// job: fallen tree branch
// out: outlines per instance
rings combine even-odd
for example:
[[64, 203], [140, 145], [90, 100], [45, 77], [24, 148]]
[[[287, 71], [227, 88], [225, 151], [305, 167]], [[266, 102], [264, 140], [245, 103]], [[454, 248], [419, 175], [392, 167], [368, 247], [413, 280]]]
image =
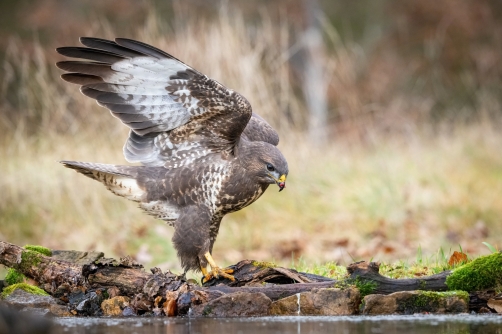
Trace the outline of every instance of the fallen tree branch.
[[393, 279], [383, 276], [379, 272], [379, 264], [374, 262], [368, 263], [363, 261], [351, 264], [346, 268], [351, 278], [355, 280], [357, 279], [364, 282], [371, 282], [374, 286], [373, 293], [384, 294], [388, 294], [400, 291], [424, 290], [429, 291], [445, 291], [449, 289], [445, 283], [447, 275], [451, 274], [451, 271], [445, 271], [435, 275], [427, 276], [411, 279]]

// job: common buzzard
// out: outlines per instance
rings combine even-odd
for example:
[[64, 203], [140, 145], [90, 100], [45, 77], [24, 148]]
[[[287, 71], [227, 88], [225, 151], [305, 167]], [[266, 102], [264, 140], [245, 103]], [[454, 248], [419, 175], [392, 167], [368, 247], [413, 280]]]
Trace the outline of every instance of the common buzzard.
[[[61, 161], [64, 165], [102, 183], [115, 194], [137, 202], [142, 209], [174, 227], [173, 243], [185, 272], [189, 270], [201, 271], [204, 276], [203, 281], [219, 276], [234, 280], [231, 269], [219, 268], [211, 256], [212, 250], [223, 216], [248, 206], [260, 197], [270, 184], [278, 184], [280, 191], [284, 188], [288, 170], [287, 162], [276, 146], [279, 141], [278, 134], [263, 118], [253, 113], [249, 102], [238, 93], [211, 79], [165, 52], [149, 45], [134, 40], [118, 38], [113, 41], [95, 38], [80, 38], [81, 43], [86, 47], [61, 47], [56, 51], [67, 57], [85, 59], [85, 61], [64, 61], [56, 63], [59, 68], [70, 73], [63, 74], [61, 79], [81, 86], [81, 93], [94, 99], [130, 128], [130, 133], [123, 150], [126, 160], [130, 162], [139, 162], [143, 166], [127, 166], [69, 161]], [[208, 263], [212, 270], [207, 270]]]

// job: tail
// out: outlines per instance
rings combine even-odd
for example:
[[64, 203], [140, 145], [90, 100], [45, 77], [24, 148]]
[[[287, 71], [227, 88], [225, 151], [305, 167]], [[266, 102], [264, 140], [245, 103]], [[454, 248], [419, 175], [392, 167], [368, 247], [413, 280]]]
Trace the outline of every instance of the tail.
[[139, 202], [146, 197], [146, 190], [138, 184], [137, 179], [139, 166], [122, 166], [106, 164], [69, 161], [60, 161], [65, 167], [73, 169], [84, 175], [102, 183], [113, 193], [131, 200]]

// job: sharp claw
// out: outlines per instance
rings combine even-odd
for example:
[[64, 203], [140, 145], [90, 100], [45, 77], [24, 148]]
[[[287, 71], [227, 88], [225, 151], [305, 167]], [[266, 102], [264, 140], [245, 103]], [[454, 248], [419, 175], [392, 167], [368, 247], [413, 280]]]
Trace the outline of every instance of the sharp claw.
[[205, 268], [201, 268], [204, 275], [203, 282], [201, 283], [205, 283], [214, 277], [215, 278], [219, 278], [220, 276], [224, 278], [226, 278], [232, 281], [236, 281], [233, 275], [229, 275], [235, 271], [233, 269], [229, 268], [223, 268], [223, 269], [217, 266], [209, 252], [206, 252], [204, 255], [208, 262], [211, 267], [211, 271], [209, 273]]
[[202, 278], [202, 283], [206, 283], [207, 282], [213, 278], [217, 278], [222, 277], [228, 279], [232, 281], [236, 281], [233, 275], [230, 274], [234, 272], [234, 270], [230, 268], [225, 268], [223, 269], [218, 267], [214, 267], [211, 271], [204, 275], [203, 280]]

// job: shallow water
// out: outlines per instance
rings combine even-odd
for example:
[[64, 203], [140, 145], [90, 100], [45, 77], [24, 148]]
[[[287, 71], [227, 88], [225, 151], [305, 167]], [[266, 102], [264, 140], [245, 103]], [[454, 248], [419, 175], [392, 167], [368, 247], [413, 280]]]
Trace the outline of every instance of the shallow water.
[[330, 333], [348, 333], [423, 334], [477, 333], [482, 334], [489, 333], [502, 334], [502, 316], [496, 315], [424, 315], [402, 316], [365, 316], [315, 317], [272, 317], [250, 318], [222, 318], [216, 319], [199, 318], [195, 319], [183, 318], [56, 318], [52, 334], [72, 333], [113, 334], [124, 333], [133, 334], [155, 334], [159, 333], [172, 334], [184, 333], [237, 334], [257, 333], [262, 334], [305, 333], [317, 334]]

